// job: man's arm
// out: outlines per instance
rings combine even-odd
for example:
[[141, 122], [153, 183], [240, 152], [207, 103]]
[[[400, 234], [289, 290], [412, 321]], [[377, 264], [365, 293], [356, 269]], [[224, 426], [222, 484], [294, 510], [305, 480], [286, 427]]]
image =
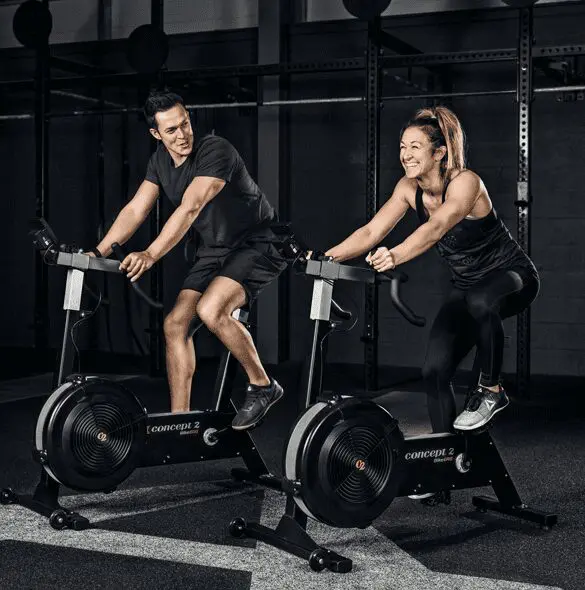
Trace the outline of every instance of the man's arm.
[[357, 230], [345, 240], [325, 253], [328, 256], [332, 256], [335, 261], [340, 262], [354, 258], [369, 251], [387, 236], [406, 213], [409, 207], [407, 196], [410, 181], [404, 177], [397, 184], [392, 195], [384, 205], [368, 223]]
[[193, 180], [184, 193], [181, 203], [170, 217], [159, 235], [146, 250], [156, 262], [172, 249], [184, 236], [197, 218], [201, 211], [225, 186], [225, 181], [214, 177], [198, 176]]
[[163, 227], [159, 235], [144, 252], [138, 252], [129, 254], [120, 265], [121, 269], [126, 271], [129, 278], [134, 282], [175, 246], [183, 237], [197, 218], [203, 208], [222, 190], [226, 183], [225, 181], [214, 177], [200, 176], [194, 178], [184, 193], [181, 203], [169, 218]]
[[142, 183], [134, 196], [124, 207], [119, 213], [110, 229], [97, 247], [102, 256], [107, 256], [112, 252], [111, 245], [114, 243], [122, 244], [129, 240], [131, 236], [135, 233], [147, 217], [149, 213], [152, 209], [160, 193], [159, 186], [145, 179]]
[[400, 244], [390, 250], [395, 265], [402, 264], [424, 253], [438, 242], [445, 234], [470, 213], [475, 205], [480, 194], [481, 180], [475, 173], [468, 171], [459, 175], [449, 184], [448, 197], [445, 202], [440, 206], [426, 223], [422, 225]]

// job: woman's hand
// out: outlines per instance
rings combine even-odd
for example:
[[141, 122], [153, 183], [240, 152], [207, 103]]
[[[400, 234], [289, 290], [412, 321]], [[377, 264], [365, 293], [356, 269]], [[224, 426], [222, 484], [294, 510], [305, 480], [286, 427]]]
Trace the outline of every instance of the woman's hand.
[[334, 257], [330, 255], [326, 252], [324, 253], [321, 251], [316, 251], [308, 250], [306, 254], [306, 260], [315, 260], [334, 261]]
[[154, 259], [150, 253], [146, 251], [136, 252], [128, 254], [120, 264], [120, 269], [126, 272], [132, 283], [139, 279], [141, 275], [152, 267], [156, 261]]
[[377, 272], [384, 272], [396, 268], [394, 256], [388, 248], [384, 247], [380, 247], [366, 256], [366, 262], [372, 266]]
[[334, 247], [324, 252], [324, 255], [325, 259], [330, 261], [337, 262], [341, 262], [338, 260], [339, 256], [335, 253], [336, 248]]

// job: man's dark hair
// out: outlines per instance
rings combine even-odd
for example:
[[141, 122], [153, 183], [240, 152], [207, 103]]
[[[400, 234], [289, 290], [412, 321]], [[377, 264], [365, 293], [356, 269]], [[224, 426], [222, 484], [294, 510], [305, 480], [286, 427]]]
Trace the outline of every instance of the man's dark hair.
[[157, 124], [154, 116], [159, 112], [163, 112], [168, 110], [179, 104], [184, 106], [184, 102], [181, 96], [168, 90], [164, 90], [162, 91], [155, 91], [151, 92], [146, 100], [144, 107], [144, 115], [149, 128], [157, 129]]

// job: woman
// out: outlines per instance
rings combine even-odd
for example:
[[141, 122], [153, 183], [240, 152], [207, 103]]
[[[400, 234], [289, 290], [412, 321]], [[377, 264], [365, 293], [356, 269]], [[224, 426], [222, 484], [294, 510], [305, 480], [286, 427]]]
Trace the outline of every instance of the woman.
[[[478, 175], [465, 167], [465, 140], [461, 125], [455, 114], [444, 106], [419, 110], [401, 131], [400, 159], [406, 174], [397, 184], [391, 197], [370, 222], [325, 253], [340, 262], [370, 252], [365, 260], [378, 272], [389, 271], [435, 247], [451, 269], [453, 288], [439, 311], [431, 329], [423, 373], [428, 399], [428, 406], [433, 432], [448, 432], [454, 430], [473, 430], [483, 426], [508, 405], [509, 400], [499, 382], [503, 356], [504, 333], [501, 319], [518, 314], [531, 304], [539, 291], [539, 279], [535, 266], [513, 238], [495, 211], [485, 186]], [[473, 345], [477, 345], [480, 372], [479, 383], [456, 420], [456, 405], [451, 381], [457, 367]], [[379, 247], [372, 251], [393, 229], [410, 207], [416, 211], [421, 226], [394, 248]]]

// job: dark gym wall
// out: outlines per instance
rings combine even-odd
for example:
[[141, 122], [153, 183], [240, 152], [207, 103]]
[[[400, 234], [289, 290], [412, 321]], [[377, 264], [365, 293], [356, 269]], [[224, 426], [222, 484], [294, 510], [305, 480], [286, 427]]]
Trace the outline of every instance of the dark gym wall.
[[[534, 105], [533, 182], [533, 256], [543, 278], [542, 292], [533, 307], [532, 370], [538, 374], [583, 375], [583, 240], [582, 234], [584, 205], [577, 183], [578, 165], [583, 153], [583, 102], [558, 103], [554, 95], [539, 95]], [[365, 222], [365, 108], [358, 104], [296, 107], [291, 110], [290, 212], [295, 227], [315, 248], [328, 248]], [[25, 234], [27, 221], [34, 211], [34, 149], [32, 121], [0, 122], [0, 151], [3, 165], [4, 195], [1, 207], [1, 248], [10, 281], [0, 300], [2, 330], [0, 346], [32, 346], [33, 254]], [[51, 220], [61, 239], [91, 246], [97, 225], [96, 119], [74, 118], [51, 122]], [[483, 177], [497, 210], [515, 236], [516, 232], [515, 200], [517, 165], [517, 114], [512, 96], [453, 100], [452, 105], [464, 124], [469, 140], [469, 165]], [[385, 20], [385, 29], [423, 51], [443, 51], [516, 46], [517, 21], [512, 10], [483, 13], [456, 13]], [[252, 30], [174, 36], [169, 68], [255, 62], [256, 33]], [[129, 195], [122, 195], [120, 151], [121, 116], [106, 117], [106, 220], [110, 219], [142, 180], [150, 149], [147, 132], [137, 115], [129, 115]], [[291, 59], [306, 60], [363, 55], [366, 31], [355, 21], [308, 24], [292, 28]], [[380, 362], [387, 365], [420, 366], [429, 328], [417, 329], [405, 323], [388, 305], [388, 295], [381, 289]], [[412, 308], [432, 319], [449, 285], [447, 271], [434, 251], [404, 267], [411, 277], [405, 291]], [[387, 199], [401, 174], [398, 158], [398, 135], [402, 124], [424, 102], [414, 101], [387, 101], [382, 115], [381, 203]], [[256, 126], [254, 113], [232, 109], [198, 113], [198, 132], [216, 131], [234, 143], [254, 173], [256, 166]], [[537, 10], [536, 36], [538, 45], [560, 45], [584, 40], [579, 26], [585, 10], [575, 7], [555, 15], [553, 9]], [[450, 70], [455, 91], [515, 87], [514, 64], [457, 67]], [[338, 75], [293, 77], [291, 97], [359, 95], [364, 91], [361, 76]], [[301, 359], [306, 350], [310, 285], [300, 277], [293, 277], [291, 284], [291, 350], [293, 358]], [[111, 281], [114, 351], [137, 352], [126, 329], [122, 287], [116, 280]], [[361, 322], [351, 333], [338, 335], [329, 342], [335, 361], [362, 363]], [[165, 261], [165, 302], [168, 309], [180, 284], [179, 270], [184, 268], [180, 246]], [[63, 283], [51, 269], [52, 343], [56, 345], [60, 336]], [[339, 298], [350, 307], [362, 310], [362, 289], [355, 285], [339, 285]], [[515, 371], [515, 322], [505, 322], [509, 345], [506, 351], [505, 371]], [[395, 244], [416, 227], [413, 213], [409, 213], [386, 243]], [[88, 59], [93, 49], [82, 44], [58, 47], [61, 54]], [[121, 44], [113, 43], [105, 61], [119, 68], [126, 67]], [[106, 97], [111, 100], [132, 100], [142, 89], [110, 90]], [[135, 324], [145, 342], [146, 312], [136, 310]], [[22, 76], [33, 75], [33, 61], [21, 59]], [[149, 232], [143, 231], [131, 243], [136, 248], [145, 246]], [[401, 86], [386, 77], [385, 94], [395, 93]], [[199, 102], [207, 97], [193, 89], [186, 98], [188, 102]], [[427, 82], [425, 73], [416, 69], [414, 81], [423, 85]], [[99, 342], [102, 349], [107, 347], [101, 318]], [[537, 84], [554, 85], [539, 75]], [[22, 103], [32, 109], [31, 96]]]
[[20, 121], [0, 122], [0, 154], [2, 181], [2, 198], [0, 198], [0, 260], [5, 278], [3, 287], [0, 291], [0, 331], [1, 345], [11, 347], [27, 347], [33, 344], [32, 311], [34, 304], [33, 278], [34, 274], [34, 255], [27, 235], [28, 227], [28, 219], [34, 215], [34, 125], [32, 121]]

